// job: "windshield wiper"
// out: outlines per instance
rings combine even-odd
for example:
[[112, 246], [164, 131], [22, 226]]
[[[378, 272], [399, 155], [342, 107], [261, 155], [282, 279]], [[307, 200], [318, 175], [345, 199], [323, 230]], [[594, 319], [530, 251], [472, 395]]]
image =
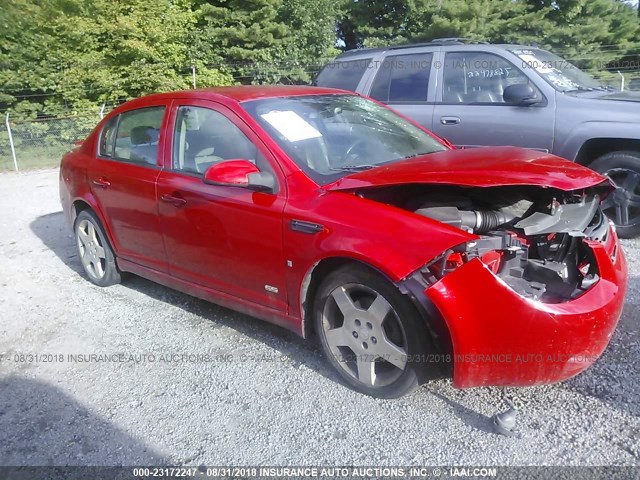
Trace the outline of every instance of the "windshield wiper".
[[430, 154], [435, 152], [432, 151], [430, 152], [424, 152], [412, 154], [407, 156], [403, 157], [403, 160], [408, 159], [409, 159], [420, 156]]
[[564, 91], [564, 93], [577, 92], [577, 91], [582, 92], [589, 92], [594, 90], [594, 88], [590, 87], [579, 86], [571, 89], [569, 89]]
[[340, 171], [355, 172], [367, 170], [374, 168], [375, 168], [375, 165], [365, 164], [361, 165], [347, 165], [339, 167], [330, 168], [330, 170], [335, 171]]

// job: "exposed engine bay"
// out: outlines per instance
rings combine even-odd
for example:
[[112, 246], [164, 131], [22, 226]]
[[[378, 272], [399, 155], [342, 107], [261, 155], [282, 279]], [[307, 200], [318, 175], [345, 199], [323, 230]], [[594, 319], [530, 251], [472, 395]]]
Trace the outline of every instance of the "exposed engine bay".
[[394, 187], [360, 192], [360, 196], [392, 205], [478, 235], [479, 239], [449, 250], [429, 263], [422, 272], [429, 283], [433, 283], [470, 260], [478, 258], [510, 287], [524, 297], [548, 303], [560, 303], [577, 297], [594, 285], [599, 279], [596, 263], [589, 247], [584, 243], [584, 239], [605, 241], [609, 230], [609, 222], [600, 209], [600, 200], [610, 192], [606, 187], [595, 187], [584, 190], [567, 192], [551, 188], [519, 186], [513, 187], [469, 188], [452, 186], [406, 185], [401, 188]]

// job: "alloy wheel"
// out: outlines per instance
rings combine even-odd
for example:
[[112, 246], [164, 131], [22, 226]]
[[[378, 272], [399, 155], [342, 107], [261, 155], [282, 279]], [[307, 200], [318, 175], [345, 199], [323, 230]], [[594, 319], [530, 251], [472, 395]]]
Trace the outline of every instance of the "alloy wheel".
[[326, 300], [322, 313], [322, 328], [328, 347], [341, 368], [350, 376], [369, 387], [382, 387], [393, 383], [401, 376], [407, 365], [407, 336], [394, 308], [381, 294], [366, 286], [354, 283], [340, 286], [334, 289]]
[[76, 237], [81, 261], [88, 275], [97, 281], [104, 277], [106, 270], [106, 255], [105, 250], [97, 233], [95, 225], [87, 219], [84, 219], [78, 224]]
[[602, 203], [603, 210], [608, 217], [614, 219], [616, 224], [620, 226], [629, 225], [634, 225], [640, 222], [640, 172], [621, 168], [607, 170], [604, 174], [612, 180], [616, 187], [615, 191], [610, 194]]

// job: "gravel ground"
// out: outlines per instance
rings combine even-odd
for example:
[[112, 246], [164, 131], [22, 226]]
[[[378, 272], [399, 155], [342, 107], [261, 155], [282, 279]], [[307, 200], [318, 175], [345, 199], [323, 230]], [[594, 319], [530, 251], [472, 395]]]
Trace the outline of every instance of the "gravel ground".
[[[437, 381], [400, 400], [377, 400], [355, 393], [340, 384], [315, 345], [278, 328], [132, 276], [123, 285], [102, 289], [83, 279], [71, 232], [63, 217], [57, 194], [57, 170], [0, 174], [0, 313], [0, 354], [5, 354], [0, 364], [0, 465], [134, 465], [138, 464], [277, 465], [638, 465], [640, 457], [640, 338], [638, 331], [640, 292], [640, 241], [624, 241], [630, 268], [630, 287], [622, 320], [608, 350], [595, 366], [573, 380], [558, 385], [521, 389], [517, 393], [527, 404], [519, 419], [517, 439], [491, 434], [490, 417], [503, 407], [498, 389], [454, 390], [448, 380]], [[70, 359], [69, 354], [122, 355], [117, 362], [83, 356]]]

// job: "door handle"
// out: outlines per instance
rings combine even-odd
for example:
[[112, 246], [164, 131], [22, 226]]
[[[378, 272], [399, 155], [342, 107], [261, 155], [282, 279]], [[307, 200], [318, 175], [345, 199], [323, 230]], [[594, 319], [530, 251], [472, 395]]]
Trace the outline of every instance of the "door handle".
[[188, 202], [178, 194], [164, 194], [160, 197], [163, 202], [171, 203], [171, 204], [178, 208], [183, 206]]
[[444, 125], [456, 125], [461, 123], [461, 119], [459, 117], [449, 116], [444, 116], [442, 117], [441, 118], [441, 123]]
[[97, 186], [105, 189], [111, 186], [111, 184], [105, 177], [101, 177], [98, 179], [93, 181], [92, 183]]

